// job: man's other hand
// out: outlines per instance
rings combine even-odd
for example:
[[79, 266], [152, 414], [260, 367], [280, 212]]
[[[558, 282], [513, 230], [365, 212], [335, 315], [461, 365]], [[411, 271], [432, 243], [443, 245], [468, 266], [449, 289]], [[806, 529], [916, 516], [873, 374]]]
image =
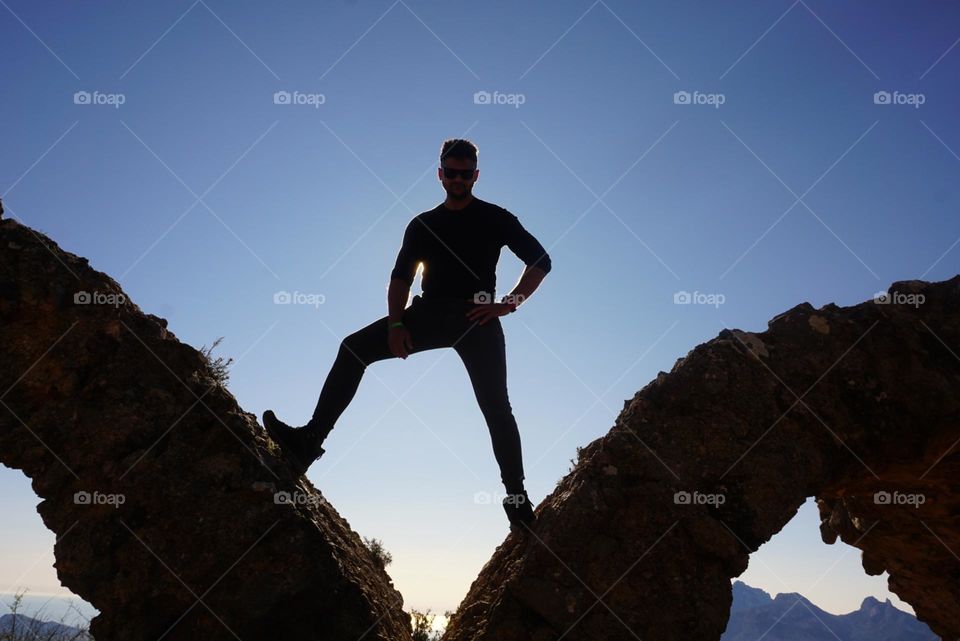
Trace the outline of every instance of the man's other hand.
[[413, 348], [411, 334], [404, 325], [399, 327], [393, 327], [389, 329], [388, 342], [391, 353], [400, 358], [406, 359], [409, 354], [409, 350]]
[[[509, 314], [514, 309], [513, 305], [506, 303], [475, 303], [473, 308], [466, 312], [466, 316], [473, 321], [478, 321], [481, 326], [491, 319]], [[470, 302], [475, 302], [471, 299], [466, 299]]]

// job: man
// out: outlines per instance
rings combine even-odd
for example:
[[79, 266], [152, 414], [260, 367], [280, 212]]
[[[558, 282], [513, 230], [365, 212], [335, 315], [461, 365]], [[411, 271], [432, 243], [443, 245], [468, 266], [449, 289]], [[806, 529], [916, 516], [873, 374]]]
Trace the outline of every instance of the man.
[[[537, 239], [524, 229], [517, 217], [505, 209], [472, 196], [472, 188], [478, 177], [476, 145], [465, 139], [449, 139], [442, 143], [438, 177], [447, 194], [444, 203], [415, 217], [407, 224], [388, 288], [388, 314], [343, 339], [339, 352], [324, 384], [313, 417], [305, 427], [293, 428], [278, 420], [270, 409], [262, 415], [266, 431], [281, 447], [296, 473], [301, 474], [325, 452], [320, 446], [354, 396], [367, 365], [392, 357], [407, 358], [410, 353], [451, 346], [463, 361], [488, 428], [506, 492], [503, 505], [513, 531], [529, 527], [535, 519], [524, 485], [520, 436], [507, 394], [504, 334], [499, 317], [511, 313], [535, 291], [551, 268], [551, 259]], [[494, 302], [496, 266], [502, 246], [507, 245], [526, 265], [520, 280], [500, 302]], [[404, 310], [418, 265], [424, 266], [421, 275], [422, 295], [414, 296], [412, 304]]]

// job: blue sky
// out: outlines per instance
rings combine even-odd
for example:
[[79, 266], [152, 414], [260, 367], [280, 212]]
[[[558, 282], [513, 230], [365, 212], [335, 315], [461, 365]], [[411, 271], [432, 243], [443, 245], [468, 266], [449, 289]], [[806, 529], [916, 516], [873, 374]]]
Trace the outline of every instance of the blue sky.
[[[577, 448], [604, 434], [633, 392], [726, 326], [761, 332], [769, 318], [799, 303], [852, 305], [902, 279], [944, 280], [958, 272], [960, 129], [957, 124], [960, 8], [936, 2], [632, 2], [460, 3], [409, 0], [266, 4], [240, 0], [72, 3], [0, 0], [0, 69], [6, 89], [1, 106], [0, 190], [11, 214], [116, 278], [141, 309], [165, 317], [179, 338], [199, 348], [224, 335], [218, 353], [236, 358], [229, 387], [244, 408], [259, 415], [268, 407], [293, 424], [307, 421], [342, 338], [386, 313], [386, 286], [406, 222], [444, 199], [435, 171], [441, 140], [465, 135], [481, 148], [476, 196], [510, 209], [549, 250], [554, 270], [519, 312], [504, 319], [511, 400], [521, 430], [529, 491], [539, 502], [566, 472]], [[502, 492], [487, 432], [462, 365], [450, 349], [374, 364], [309, 475], [361, 535], [380, 538], [394, 557], [390, 572], [410, 607], [453, 610], [507, 529], [499, 502], [477, 503], [475, 494]], [[832, 613], [853, 610], [868, 593], [886, 599], [885, 579], [863, 575], [857, 550], [820, 543], [815, 508], [811, 504], [757, 555], [742, 580], [772, 592], [797, 591]], [[0, 491], [8, 517], [0, 535], [0, 584], [63, 593], [50, 563], [53, 538], [34, 511], [37, 500], [20, 473], [2, 469]], [[508, 292], [523, 264], [505, 248], [498, 270], [498, 294]], [[320, 305], [275, 305], [279, 290], [323, 297]], [[718, 304], [674, 304], [677, 292], [690, 292]]]

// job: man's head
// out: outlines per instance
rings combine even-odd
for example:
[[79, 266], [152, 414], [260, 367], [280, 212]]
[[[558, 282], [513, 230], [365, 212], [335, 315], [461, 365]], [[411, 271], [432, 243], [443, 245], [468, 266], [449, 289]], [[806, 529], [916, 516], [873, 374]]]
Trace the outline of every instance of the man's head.
[[442, 143], [440, 155], [440, 166], [438, 170], [438, 176], [449, 198], [453, 200], [463, 200], [470, 197], [474, 183], [478, 177], [477, 163], [478, 147], [467, 139], [448, 139]]

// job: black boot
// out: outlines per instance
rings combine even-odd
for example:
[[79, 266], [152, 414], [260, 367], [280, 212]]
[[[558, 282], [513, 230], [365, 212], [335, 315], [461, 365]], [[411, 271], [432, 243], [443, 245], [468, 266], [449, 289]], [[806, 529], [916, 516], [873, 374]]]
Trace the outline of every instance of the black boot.
[[506, 495], [502, 502], [503, 507], [510, 523], [510, 528], [511, 532], [525, 532], [531, 528], [536, 521], [536, 517], [533, 511], [532, 503], [525, 489], [517, 493], [510, 493]]
[[298, 477], [305, 474], [311, 464], [326, 452], [320, 445], [323, 439], [315, 428], [310, 425], [300, 428], [291, 427], [278, 419], [272, 410], [266, 410], [263, 415], [263, 424], [268, 434], [280, 447], [285, 457], [290, 463], [291, 468]]

